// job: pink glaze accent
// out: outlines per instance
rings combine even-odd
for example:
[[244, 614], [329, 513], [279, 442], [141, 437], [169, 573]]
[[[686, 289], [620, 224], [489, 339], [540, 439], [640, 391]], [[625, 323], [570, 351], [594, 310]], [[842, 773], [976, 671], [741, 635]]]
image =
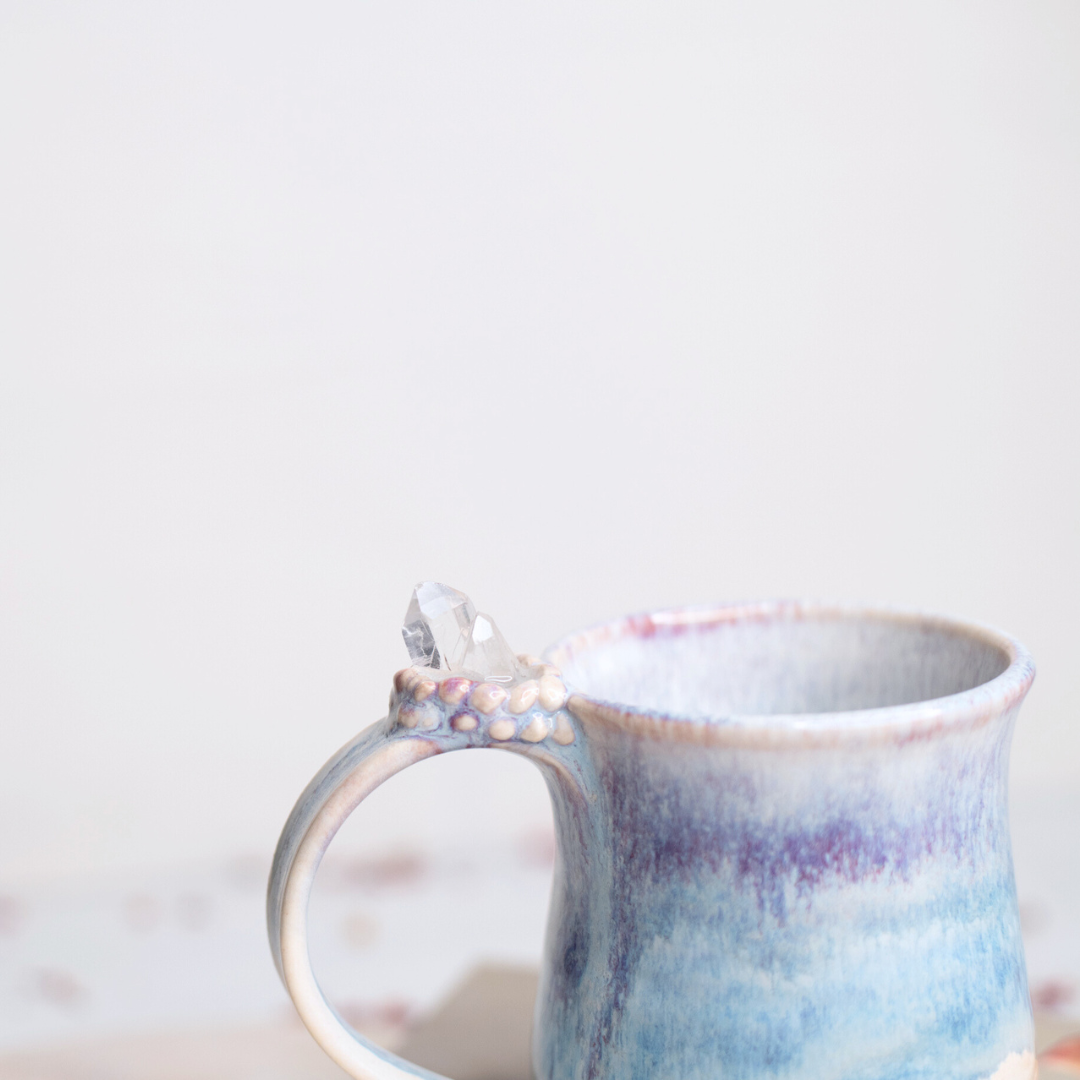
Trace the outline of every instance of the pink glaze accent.
[[458, 704], [466, 698], [474, 684], [470, 680], [458, 677], [454, 677], [444, 680], [439, 686], [439, 696], [442, 701], [450, 705]]

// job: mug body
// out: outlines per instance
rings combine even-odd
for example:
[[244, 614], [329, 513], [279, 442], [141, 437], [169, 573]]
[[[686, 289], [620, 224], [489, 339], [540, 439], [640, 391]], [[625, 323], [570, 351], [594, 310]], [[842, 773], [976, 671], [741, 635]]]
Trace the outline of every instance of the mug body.
[[1032, 1026], [1010, 851], [1007, 812], [1007, 763], [1014, 718], [1034, 674], [1030, 658], [1015, 641], [983, 628], [935, 618], [792, 604], [660, 613], [624, 620], [569, 638], [548, 652], [575, 691], [567, 706], [581, 727], [581, 799], [552, 778], [559, 852], [533, 1043], [538, 1080], [716, 1079], [1027, 1080], [1035, 1075]]

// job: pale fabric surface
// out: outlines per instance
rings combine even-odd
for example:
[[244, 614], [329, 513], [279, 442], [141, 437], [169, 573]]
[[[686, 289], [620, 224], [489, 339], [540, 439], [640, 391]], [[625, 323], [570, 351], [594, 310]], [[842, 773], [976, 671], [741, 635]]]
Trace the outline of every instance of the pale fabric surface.
[[[7, 923], [0, 941], [0, 1050], [119, 1033], [187, 1028], [261, 1025], [292, 1014], [292, 1007], [271, 962], [265, 927], [265, 889], [269, 860], [241, 861], [197, 870], [64, 883], [6, 892]], [[429, 1011], [478, 962], [486, 958], [513, 964], [536, 964], [540, 953], [554, 848], [550, 832], [526, 832], [508, 844], [440, 850], [400, 849], [376, 857], [331, 849], [317, 879], [310, 907], [311, 945], [314, 968], [328, 996], [350, 1022], [363, 1026], [405, 1021]], [[431, 919], [432, 911], [446, 912], [446, 919]]]
[[[223, 1031], [195, 1031], [76, 1042], [63, 1048], [0, 1057], [1, 1080], [301, 1080], [341, 1080], [347, 1075], [329, 1060], [300, 1024], [282, 1024], [273, 1026], [228, 1029]], [[390, 1045], [396, 1032], [369, 1032]]]

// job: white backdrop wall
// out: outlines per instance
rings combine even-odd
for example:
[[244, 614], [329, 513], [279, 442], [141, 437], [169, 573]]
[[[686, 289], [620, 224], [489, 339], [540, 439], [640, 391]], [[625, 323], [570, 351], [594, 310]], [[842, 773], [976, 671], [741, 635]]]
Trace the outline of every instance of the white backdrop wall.
[[[1080, 549], [1080, 9], [1073, 2], [934, 3], [415, 4], [4, 4], [0, 19], [0, 876], [6, 880], [268, 852], [296, 794], [332, 750], [382, 713], [391, 674], [406, 658], [398, 629], [414, 581], [434, 577], [468, 591], [518, 649], [533, 650], [583, 624], [649, 606], [773, 596], [810, 596], [919, 606], [994, 622], [1022, 638], [1041, 666], [1014, 748], [1016, 791], [1075, 781], [1078, 757]], [[351, 835], [357, 844], [439, 844], [469, 828], [481, 842], [544, 822], [542, 783], [512, 756], [487, 752], [430, 762], [378, 792]]]

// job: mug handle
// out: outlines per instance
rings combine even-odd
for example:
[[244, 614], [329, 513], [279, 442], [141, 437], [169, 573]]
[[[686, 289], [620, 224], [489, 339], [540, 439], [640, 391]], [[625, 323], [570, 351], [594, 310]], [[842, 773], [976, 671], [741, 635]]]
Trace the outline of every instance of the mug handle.
[[[359, 734], [328, 761], [303, 792], [284, 827], [274, 858], [267, 898], [268, 928], [275, 964], [306, 1027], [330, 1057], [355, 1080], [446, 1080], [440, 1075], [407, 1062], [352, 1031], [329, 1005], [315, 978], [310, 961], [307, 928], [308, 901], [319, 864], [333, 837], [355, 808], [379, 785], [411, 764], [440, 753], [474, 747], [497, 747], [525, 754], [547, 775], [549, 786], [567, 794], [556, 804], [577, 805], [580, 824], [589, 783], [578, 727], [569, 711], [566, 686], [553, 675], [541, 678], [531, 694], [541, 711], [519, 716], [496, 710], [506, 694], [499, 688], [462, 679], [448, 680], [446, 695], [434, 694], [435, 683], [418, 682], [415, 671], [398, 672], [389, 716]], [[467, 692], [472, 712], [458, 710]]]
[[351, 1030], [328, 1003], [315, 978], [309, 954], [307, 908], [314, 879], [326, 849], [351, 812], [379, 785], [411, 764], [443, 751], [435, 742], [421, 738], [392, 738], [388, 719], [363, 731], [329, 760], [302, 793], [286, 824], [276, 851], [268, 891], [268, 927], [275, 964], [306, 1028], [329, 1056], [355, 1080], [446, 1080], [437, 1074], [407, 1062]]

